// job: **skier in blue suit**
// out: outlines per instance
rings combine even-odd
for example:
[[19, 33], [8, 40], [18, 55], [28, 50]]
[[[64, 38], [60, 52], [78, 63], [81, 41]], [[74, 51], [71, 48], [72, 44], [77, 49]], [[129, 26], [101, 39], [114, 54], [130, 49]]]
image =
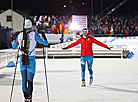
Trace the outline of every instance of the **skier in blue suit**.
[[[28, 43], [27, 41], [28, 45], [28, 49], [29, 53], [28, 52], [29, 58], [29, 65], [23, 65], [22, 58], [22, 54], [25, 53], [21, 50], [19, 51], [20, 59], [20, 67], [22, 79], [22, 89], [24, 94], [25, 102], [32, 102], [32, 98], [33, 86], [33, 80], [35, 73], [36, 62], [35, 59], [35, 49], [36, 41], [37, 41], [46, 46], [48, 45], [48, 44], [47, 40], [45, 40], [41, 39], [39, 35], [35, 32], [31, 31], [32, 26], [32, 22], [28, 19], [25, 20], [25, 24], [24, 28], [26, 29], [26, 33], [28, 37], [27, 36], [28, 40], [27, 39]], [[12, 46], [13, 49], [17, 49], [18, 45], [21, 48], [23, 41], [23, 32], [21, 32], [17, 37], [15, 41]], [[45, 36], [44, 34], [43, 36]]]

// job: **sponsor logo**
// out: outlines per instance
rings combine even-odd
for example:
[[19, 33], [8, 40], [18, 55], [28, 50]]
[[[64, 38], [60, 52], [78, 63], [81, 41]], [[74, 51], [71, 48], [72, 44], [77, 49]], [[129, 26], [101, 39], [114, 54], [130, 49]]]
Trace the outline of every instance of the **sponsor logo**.
[[80, 61], [82, 62], [80, 63], [84, 65], [86, 63], [84, 61]]

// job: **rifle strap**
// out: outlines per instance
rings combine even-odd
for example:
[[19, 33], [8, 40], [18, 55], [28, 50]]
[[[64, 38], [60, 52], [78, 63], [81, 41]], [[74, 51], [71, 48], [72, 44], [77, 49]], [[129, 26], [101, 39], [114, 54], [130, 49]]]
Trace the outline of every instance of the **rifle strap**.
[[34, 49], [27, 55], [29, 55], [36, 49]]

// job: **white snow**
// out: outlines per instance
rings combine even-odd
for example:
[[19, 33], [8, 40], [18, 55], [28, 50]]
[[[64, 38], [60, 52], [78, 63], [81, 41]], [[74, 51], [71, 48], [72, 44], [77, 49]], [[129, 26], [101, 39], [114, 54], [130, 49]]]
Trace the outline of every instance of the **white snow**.
[[[81, 74], [80, 59], [47, 59], [46, 63], [47, 67], [48, 81], [50, 98], [50, 102], [137, 102], [138, 98], [137, 96], [138, 94], [138, 62], [137, 64], [138, 58], [138, 48], [137, 44], [138, 40], [136, 39], [118, 39], [109, 44], [123, 44], [127, 45], [128, 49], [134, 52], [135, 55], [130, 59], [116, 59], [110, 58], [112, 59], [106, 58], [107, 59], [94, 58], [93, 66], [92, 68], [94, 72], [94, 81], [92, 86], [88, 86], [89, 78], [89, 74], [87, 68], [86, 69], [86, 82], [87, 86], [84, 88], [80, 87], [81, 85]], [[39, 59], [39, 61], [37, 58], [36, 63], [36, 74], [34, 80], [33, 102], [47, 102], [46, 97], [45, 80], [44, 69], [43, 60]], [[0, 102], [8, 102], [9, 100], [14, 70], [14, 68], [6, 68], [4, 69], [0, 69]], [[20, 65], [18, 64], [15, 87], [14, 86], [13, 101], [11, 102], [23, 102], [23, 96], [21, 88], [21, 80], [20, 69]], [[6, 74], [6, 76], [3, 75]]]

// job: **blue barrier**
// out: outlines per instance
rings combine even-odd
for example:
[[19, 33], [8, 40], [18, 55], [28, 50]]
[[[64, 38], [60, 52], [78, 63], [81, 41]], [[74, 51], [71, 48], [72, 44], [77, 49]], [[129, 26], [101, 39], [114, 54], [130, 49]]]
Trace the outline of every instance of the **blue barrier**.
[[137, 39], [137, 37], [117, 37], [115, 38], [114, 38], [110, 41], [108, 42], [112, 42], [116, 40], [117, 39]]
[[10, 61], [6, 67], [15, 67], [15, 65], [13, 61]]
[[130, 59], [134, 54], [132, 51], [128, 54], [127, 58]]
[[123, 51], [127, 51], [127, 49], [123, 49]]
[[115, 38], [110, 41], [111, 42], [112, 42], [117, 38]]
[[130, 53], [133, 55], [135, 54], [131, 51]]
[[105, 43], [108, 41], [106, 40], [104, 41], [102, 42]]
[[127, 57], [129, 59], [132, 57], [130, 53], [129, 53]]

